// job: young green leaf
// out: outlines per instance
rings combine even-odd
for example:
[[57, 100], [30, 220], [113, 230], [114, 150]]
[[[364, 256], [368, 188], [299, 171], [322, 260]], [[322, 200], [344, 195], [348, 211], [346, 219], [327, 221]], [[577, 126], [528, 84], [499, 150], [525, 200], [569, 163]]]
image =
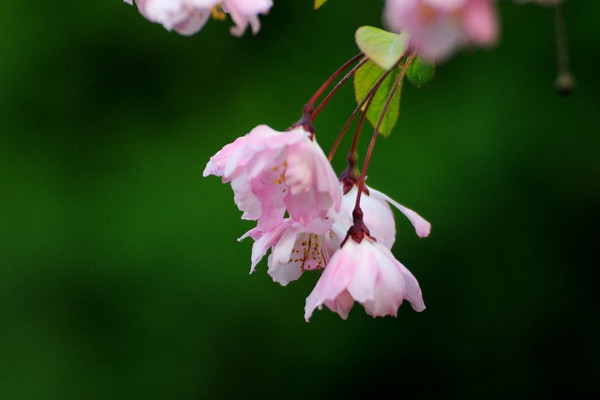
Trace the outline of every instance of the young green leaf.
[[408, 39], [406, 35], [393, 33], [371, 26], [361, 26], [356, 32], [355, 36], [356, 42], [361, 51], [367, 56], [376, 64], [383, 69], [388, 70], [393, 67], [406, 51], [408, 44]]
[[316, 10], [322, 6], [327, 0], [314, 0], [314, 9]]
[[[355, 96], [357, 103], [360, 103], [380, 77], [386, 71], [369, 60], [355, 72], [354, 81]], [[398, 67], [390, 73], [382, 83], [375, 95], [371, 103], [367, 112], [367, 119], [375, 128], [390, 91], [400, 72]], [[402, 85], [402, 81], [392, 98], [379, 130], [380, 134], [385, 137], [389, 136], [398, 119], [400, 108], [400, 104]]]
[[407, 70], [406, 75], [409, 81], [413, 84], [418, 87], [428, 86], [433, 80], [435, 76], [435, 65], [424, 62], [420, 57], [416, 57]]

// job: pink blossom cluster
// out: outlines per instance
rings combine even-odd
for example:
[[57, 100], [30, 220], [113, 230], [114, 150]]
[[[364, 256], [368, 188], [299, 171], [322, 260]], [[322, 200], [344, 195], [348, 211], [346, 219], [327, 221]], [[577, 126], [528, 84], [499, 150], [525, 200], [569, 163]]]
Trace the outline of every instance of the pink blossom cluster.
[[495, 43], [498, 35], [498, 26], [495, 5], [495, 0], [387, 0], [384, 11], [384, 22], [390, 30], [400, 33], [406, 33], [410, 38], [410, 46], [421, 56], [431, 61], [446, 59], [458, 48], [470, 45], [489, 46]]
[[204, 176], [213, 175], [221, 177], [224, 183], [230, 183], [234, 193], [234, 200], [244, 219], [257, 221], [257, 225], [240, 238], [250, 237], [254, 240], [251, 258], [251, 274], [262, 258], [270, 251], [267, 262], [269, 274], [275, 282], [285, 285], [301, 276], [304, 271], [324, 270], [315, 287], [306, 300], [305, 317], [307, 322], [316, 308], [327, 307], [345, 319], [355, 301], [363, 305], [367, 313], [372, 316], [394, 315], [405, 298], [415, 311], [421, 311], [425, 308], [417, 279], [390, 253], [397, 233], [390, 203], [398, 208], [412, 223], [419, 237], [429, 236], [430, 224], [415, 212], [400, 205], [381, 192], [367, 187], [361, 198], [362, 220], [369, 232], [360, 238], [347, 234], [354, 224], [353, 211], [358, 191], [356, 186], [344, 190], [329, 161], [316, 141], [315, 134], [300, 126], [281, 133], [265, 125], [260, 125], [244, 136], [225, 146], [210, 159], [204, 171]]
[[[218, 19], [224, 19], [227, 14], [231, 16], [235, 26], [231, 28], [231, 33], [236, 36], [241, 36], [249, 25], [254, 35], [260, 30], [260, 22], [257, 14], [267, 14], [272, 6], [272, 0], [135, 0], [138, 9], [143, 16], [150, 21], [162, 24], [168, 31], [173, 30], [183, 35], [191, 35], [199, 31], [212, 16]], [[123, 0], [127, 3], [133, 5], [133, 0]]]

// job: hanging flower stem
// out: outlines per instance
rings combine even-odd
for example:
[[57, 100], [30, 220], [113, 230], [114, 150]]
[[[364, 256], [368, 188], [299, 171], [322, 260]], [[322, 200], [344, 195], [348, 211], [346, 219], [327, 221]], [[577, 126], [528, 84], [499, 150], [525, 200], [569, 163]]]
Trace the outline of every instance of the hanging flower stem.
[[308, 103], [313, 107], [317, 100], [323, 93], [338, 77], [344, 71], [352, 64], [363, 56], [362, 52], [353, 57], [345, 63], [332, 74], [321, 86], [315, 93], [311, 98]]
[[407, 57], [397, 78], [389, 93], [374, 130], [365, 158], [362, 169], [353, 216], [353, 226], [348, 230], [348, 235], [359, 244], [362, 240], [365, 234], [369, 235], [369, 231], [363, 221], [363, 213], [360, 207], [361, 194], [365, 186], [365, 179], [371, 157], [378, 134], [385, 115], [393, 97], [406, 73], [408, 67], [416, 55], [412, 54]]
[[[384, 72], [354, 110], [348, 119], [340, 132], [337, 137], [329, 153], [328, 157], [329, 161], [331, 161], [340, 143], [349, 127], [356, 116], [361, 110], [366, 114], [368, 110], [368, 106], [371, 100], [383, 82], [391, 72], [400, 62], [394, 66], [394, 67]], [[363, 111], [363, 106], [366, 108]], [[364, 105], [369, 102], [367, 106]]]
[[[340, 178], [343, 188], [343, 194], [347, 194], [352, 188], [358, 184], [360, 172], [357, 167], [358, 156], [356, 150], [359, 136], [366, 117], [366, 111], [363, 111], [359, 120], [353, 136], [353, 138], [350, 150], [347, 156], [348, 165], [346, 169], [341, 173]], [[374, 96], [372, 96], [365, 106], [366, 110], [368, 108]]]
[[312, 116], [312, 121], [316, 118], [323, 108], [347, 80], [353, 76], [358, 69], [368, 61], [368, 57], [365, 57], [346, 74], [334, 87], [321, 102], [314, 110]]
[[[348, 67], [361, 58], [364, 54], [360, 53], [353, 57], [336, 70], [321, 86], [304, 106], [302, 109], [302, 115], [300, 120], [290, 126], [289, 130], [301, 126], [305, 131], [310, 133], [310, 138], [314, 138], [314, 127], [312, 122], [316, 115], [314, 115], [314, 104], [323, 93]], [[355, 71], [355, 68], [343, 78], [341, 83], [345, 82]], [[320, 104], [318, 108], [318, 113], [324, 104]], [[336, 87], [341, 85], [338, 83]]]

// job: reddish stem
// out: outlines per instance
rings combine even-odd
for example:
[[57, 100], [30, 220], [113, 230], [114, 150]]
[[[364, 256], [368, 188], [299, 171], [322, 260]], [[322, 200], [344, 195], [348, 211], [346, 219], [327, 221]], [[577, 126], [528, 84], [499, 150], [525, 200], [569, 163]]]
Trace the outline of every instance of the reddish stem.
[[[358, 160], [356, 150], [359, 134], [361, 131], [366, 116], [366, 112], [362, 112], [355, 131], [350, 151], [347, 156], [348, 165], [346, 169], [341, 173], [339, 177], [343, 187], [343, 194], [347, 194], [352, 188], [358, 184], [360, 172], [357, 170], [356, 165]], [[371, 102], [369, 101], [365, 107], [369, 106]]]
[[[360, 203], [361, 195], [365, 185], [365, 178], [376, 140], [382, 123], [390, 103], [404, 76], [408, 67], [416, 55], [411, 54], [406, 60], [392, 88], [389, 93], [373, 133], [367, 152], [363, 166], [359, 183], [358, 191], [353, 215], [355, 219], [354, 223], [364, 225], [362, 221], [362, 211], [360, 211]], [[357, 222], [356, 217], [360, 217]]]
[[334, 87], [321, 102], [314, 110], [312, 116], [312, 121], [316, 118], [323, 108], [336, 93], [347, 80], [354, 75], [357, 70], [369, 60], [365, 57], [346, 74]]
[[[337, 149], [347, 130], [359, 111], [361, 111], [366, 102], [370, 100], [375, 94], [379, 88], [382, 83], [396, 66], [393, 67], [393, 68], [384, 72], [374, 85], [365, 96], [354, 110], [346, 122], [335, 141], [329, 153], [328, 158], [330, 162]], [[364, 114], [368, 111], [365, 107]]]
[[355, 56], [345, 63], [332, 74], [321, 86], [315, 93], [309, 101], [308, 104], [312, 107], [320, 96], [322, 95], [326, 88], [330, 86], [337, 77], [353, 63], [364, 55], [360, 53]]

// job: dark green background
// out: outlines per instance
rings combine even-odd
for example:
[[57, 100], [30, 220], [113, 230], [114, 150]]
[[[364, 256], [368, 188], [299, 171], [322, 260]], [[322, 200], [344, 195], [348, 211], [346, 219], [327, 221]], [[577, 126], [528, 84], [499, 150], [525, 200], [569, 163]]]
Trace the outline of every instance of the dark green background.
[[[303, 321], [304, 301], [319, 276], [311, 272], [284, 288], [269, 280], [264, 262], [249, 276], [251, 241], [235, 242], [253, 224], [240, 220], [230, 189], [215, 178], [201, 178], [206, 160], [221, 147], [262, 122], [282, 131], [299, 117], [301, 107], [328, 75], [357, 51], [352, 35], [360, 24], [380, 25], [381, 2], [332, 0], [318, 12], [311, 11], [311, 0], [277, 1], [258, 36], [230, 37], [229, 22], [211, 21], [197, 36], [183, 38], [143, 19], [135, 9], [116, 0], [97, 2], [4, 2], [0, 18], [0, 399], [69, 399], [324, 398], [377, 396], [387, 392], [401, 398], [545, 398], [554, 393], [565, 399], [599, 396], [599, 284], [600, 156], [599, 2], [571, 0], [566, 8], [573, 68], [579, 86], [570, 98], [554, 94], [555, 64], [552, 10], [502, 2], [502, 40], [493, 51], [464, 51], [439, 68], [433, 86], [419, 90], [405, 85], [399, 126], [376, 146], [368, 182], [421, 214], [434, 224], [430, 238], [418, 240], [404, 217], [397, 215], [398, 238], [393, 252], [419, 279], [428, 309], [420, 314], [403, 305], [397, 318], [372, 319], [357, 305], [346, 322], [327, 310], [317, 312], [309, 324]], [[353, 107], [352, 91], [345, 87], [315, 122], [319, 140], [326, 152]], [[343, 151], [335, 161], [338, 172], [343, 166]]]

